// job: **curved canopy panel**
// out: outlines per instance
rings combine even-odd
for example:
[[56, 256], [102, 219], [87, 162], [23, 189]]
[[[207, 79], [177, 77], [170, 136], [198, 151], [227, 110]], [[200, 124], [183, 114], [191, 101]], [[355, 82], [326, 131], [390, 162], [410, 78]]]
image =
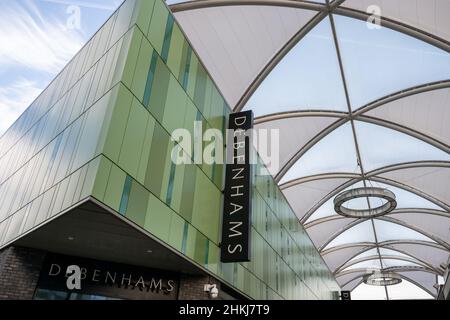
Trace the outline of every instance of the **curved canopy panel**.
[[[336, 221], [340, 221], [341, 227], [336, 223], [332, 224], [335, 220], [328, 222], [321, 223], [307, 229], [314, 243], [321, 249], [326, 244], [323, 250], [325, 251], [332, 248], [344, 245], [363, 243], [379, 243], [395, 241], [409, 242], [424, 242], [434, 244], [438, 243], [426, 235], [409, 227], [392, 222], [378, 219], [368, 220], [361, 222], [355, 220], [352, 226], [352, 219], [344, 218], [337, 218]], [[332, 229], [331, 232], [324, 235], [319, 232], [328, 228]], [[445, 241], [440, 240], [442, 245], [446, 245]]]
[[[357, 278], [349, 282], [342, 287], [342, 290], [348, 291], [352, 291], [362, 282], [362, 278], [360, 277]], [[354, 297], [351, 298], [354, 300], [356, 300], [352, 298]]]
[[392, 268], [411, 267], [419, 267], [423, 266], [423, 265], [417, 262], [410, 261], [402, 259], [388, 258], [382, 257], [382, 260], [383, 268]]
[[347, 123], [335, 130], [320, 141], [305, 153], [300, 159], [296, 161], [282, 178], [280, 184], [303, 177], [320, 174], [341, 172], [348, 173], [360, 173], [358, 165], [355, 146], [352, 139], [352, 130], [351, 125]]
[[372, 171], [379, 168], [401, 163], [423, 161], [450, 161], [450, 155], [447, 153], [420, 140], [403, 133], [376, 125], [358, 121], [355, 122], [357, 136], [364, 168], [368, 172]]
[[[400, 188], [377, 182], [368, 179], [365, 184], [372, 187], [386, 188], [395, 194], [397, 203], [397, 209], [411, 209], [410, 212], [428, 212], [428, 210], [434, 210], [433, 213], [445, 213], [442, 208], [428, 200], [418, 195]], [[312, 214], [308, 218], [305, 223], [306, 223], [307, 228], [309, 223], [326, 217], [337, 216], [337, 214], [334, 209], [334, 205], [333, 200], [336, 195], [333, 195]], [[350, 208], [356, 209], [358, 208], [365, 209], [369, 208], [366, 199], [356, 201], [353, 200], [346, 205]], [[364, 187], [363, 182], [358, 182], [341, 191], [342, 192], [352, 189]], [[378, 205], [377, 200], [370, 198], [369, 202], [373, 206]], [[295, 195], [291, 193], [290, 197], [295, 197]], [[397, 210], [391, 213], [391, 215], [399, 211]]]
[[388, 245], [387, 247], [403, 252], [420, 260], [425, 261], [434, 267], [434, 268], [439, 269], [441, 264], [446, 264], [449, 258], [449, 252], [445, 248], [438, 246], [431, 246], [418, 243], [397, 243]]
[[[281, 112], [300, 110], [319, 110], [348, 111], [341, 75], [329, 19], [324, 19], [289, 52], [272, 71], [255, 92], [248, 102], [245, 108], [253, 110], [256, 116]], [[320, 72], [317, 71], [320, 66]]]
[[330, 192], [341, 185], [347, 182], [349, 180], [342, 178], [340, 179], [328, 179], [316, 180], [299, 184], [294, 185], [290, 187], [283, 189], [283, 193], [289, 202], [292, 208], [297, 215], [300, 220], [302, 219], [304, 214], [305, 214], [318, 202], [323, 198]]
[[391, 256], [382, 256], [380, 257], [377, 252], [376, 255], [354, 262], [349, 262], [341, 268], [339, 269], [339, 273], [343, 273], [355, 270], [365, 269], [366, 273], [370, 273], [374, 270], [387, 269], [398, 269], [421, 268], [427, 268], [424, 264], [412, 258], [408, 258]]
[[405, 208], [414, 209], [426, 209], [439, 210], [443, 210], [442, 208], [430, 201], [418, 195], [404, 189], [396, 187], [386, 184], [370, 180], [368, 180], [368, 185], [375, 187], [384, 188], [389, 190], [395, 194], [397, 203], [397, 209], [407, 209]]
[[421, 167], [417, 168], [410, 168], [384, 173], [379, 176], [395, 181], [396, 181], [421, 191], [441, 201], [446, 205], [450, 204], [450, 186], [450, 167]]
[[346, 271], [358, 269], [364, 269], [368, 270], [368, 273], [371, 270], [380, 270], [382, 267], [380, 260], [377, 256], [376, 258], [359, 262], [355, 264], [353, 264], [346, 268], [341, 271]]
[[[302, 117], [285, 118], [271, 121], [267, 121], [260, 123], [255, 126], [258, 130], [270, 130], [275, 129], [279, 130], [279, 139], [284, 142], [279, 145], [279, 169], [285, 166], [289, 160], [293, 158], [298, 151], [306, 144], [321, 132], [331, 125], [336, 122], [336, 118], [330, 117], [310, 117], [306, 115]], [[274, 172], [276, 168], [269, 167], [274, 171], [270, 173], [274, 176], [277, 175], [279, 171]]]
[[[421, 300], [434, 299], [434, 296], [430, 295], [431, 294], [409, 280], [403, 279], [402, 283], [397, 285], [388, 287], [388, 295], [390, 300], [407, 300], [416, 299]], [[365, 284], [360, 281], [354, 289], [353, 287], [352, 296], [352, 300], [386, 300], [386, 292], [384, 287], [376, 287], [370, 286]], [[351, 290], [352, 286], [348, 286], [347, 289]]]
[[450, 79], [450, 54], [427, 43], [388, 28], [382, 27], [376, 29], [367, 27], [367, 22], [337, 15], [334, 15], [335, 23], [345, 72], [347, 80], [352, 108], [355, 110], [373, 101], [398, 91], [432, 82]]
[[338, 236], [327, 245], [324, 250], [335, 247], [347, 244], [358, 243], [363, 242], [370, 243], [374, 243], [375, 241], [374, 233], [372, 223], [371, 221], [365, 221], [345, 231]]
[[244, 93], [264, 67], [286, 43], [291, 38], [313, 18], [316, 11], [272, 6], [221, 6], [193, 10], [176, 12], [175, 16], [208, 70], [217, 84], [230, 106], [234, 107]]
[[326, 262], [331, 271], [335, 271], [339, 267], [354, 256], [362, 252], [366, 251], [368, 247], [365, 245], [360, 245], [358, 246], [350, 246], [337, 250], [325, 252], [323, 254], [324, 261]]
[[366, 251], [356, 256], [349, 261], [349, 263], [352, 262], [373, 256], [377, 256], [379, 254], [382, 256], [387, 256], [405, 258], [411, 258], [410, 256], [394, 250], [383, 248], [374, 248]]
[[352, 219], [346, 218], [336, 217], [336, 219], [329, 220], [325, 222], [319, 223], [307, 228], [308, 233], [316, 247], [321, 247], [330, 237], [338, 232], [338, 231], [343, 229], [351, 223], [356, 221], [356, 219]]
[[[406, 279], [410, 280], [410, 282], [420, 285], [420, 287], [424, 289], [428, 294], [437, 295], [437, 291], [434, 286], [437, 282], [437, 278], [435, 274], [427, 272], [419, 271], [402, 271], [404, 272], [397, 272]], [[396, 288], [393, 286], [387, 290], [391, 295], [392, 293], [394, 300], [397, 295], [397, 299], [409, 299], [413, 298], [420, 299], [426, 299], [426, 297], [419, 296], [415, 295], [410, 296], [410, 295], [404, 296], [405, 293], [399, 290], [401, 287]], [[430, 295], [428, 299], [434, 298]], [[413, 288], [411, 286], [411, 291]]]
[[372, 110], [368, 111], [365, 115], [392, 122], [419, 132], [434, 139], [446, 145], [450, 145], [450, 126], [446, 125], [450, 122], [450, 111], [448, 107], [450, 104], [450, 88], [444, 88], [420, 93], [407, 96], [403, 98], [392, 101]]
[[370, 286], [365, 284], [360, 281], [362, 280], [358, 278], [359, 282], [353, 285], [357, 286], [355, 287], [348, 286], [347, 289], [350, 289], [352, 292], [352, 300], [386, 300], [386, 294], [385, 289], [384, 287]]
[[436, 36], [448, 41], [450, 41], [450, 22], [449, 18], [450, 8], [450, 3], [446, 0], [358, 0], [346, 0], [342, 5], [346, 7], [364, 12], [371, 6], [377, 6], [380, 10], [382, 16], [402, 23]]
[[372, 256], [378, 255], [378, 250], [375, 248], [373, 248], [365, 251], [355, 256], [350, 260], [348, 261], [350, 262], [365, 258]]
[[450, 215], [446, 214], [446, 215], [429, 212], [427, 213], [413, 212], [409, 212], [405, 210], [404, 212], [393, 213], [389, 216], [396, 220], [403, 222], [406, 224], [416, 227], [428, 233], [429, 234], [433, 234], [450, 244]]
[[436, 242], [423, 234], [401, 225], [390, 222], [377, 219], [374, 219], [374, 223], [378, 241], [380, 242], [396, 240], [414, 240], [419, 241]]
[[[328, 217], [335, 216], [339, 215], [335, 212], [334, 207], [334, 197], [332, 197], [324, 203], [307, 219], [306, 223], [308, 223], [321, 219]], [[362, 209], [366, 209], [367, 207], [367, 203], [366, 203], [362, 205]]]
[[359, 279], [359, 281], [361, 281], [362, 276], [366, 274], [367, 272], [366, 270], [362, 269], [358, 270], [352, 270], [345, 272], [337, 274], [336, 275], [336, 279], [338, 283], [342, 286], [346, 285], [347, 283], [351, 282], [355, 279]]

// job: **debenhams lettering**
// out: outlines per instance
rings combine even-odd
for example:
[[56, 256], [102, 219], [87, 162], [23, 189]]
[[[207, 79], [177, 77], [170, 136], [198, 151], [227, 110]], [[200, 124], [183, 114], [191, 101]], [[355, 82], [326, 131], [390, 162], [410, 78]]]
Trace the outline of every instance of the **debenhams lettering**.
[[221, 262], [244, 262], [250, 260], [250, 237], [251, 215], [251, 161], [250, 157], [251, 133], [249, 130], [253, 128], [253, 113], [246, 111], [230, 115], [229, 129], [233, 132], [232, 142], [228, 146], [228, 158], [233, 161], [227, 161], [224, 195], [224, 203], [222, 233], [221, 252]]
[[[136, 288], [157, 293], [169, 294], [174, 291], [176, 285], [174, 280], [168, 280], [154, 277], [148, 278], [142, 275], [135, 275], [131, 273], [118, 272], [109, 270], [93, 269], [88, 269], [80, 266], [81, 272], [81, 278], [82, 282], [86, 282], [90, 285], [96, 284], [97, 285], [109, 285], [124, 288], [130, 288], [134, 289]], [[48, 277], [60, 277], [65, 276], [65, 269], [60, 264], [54, 263], [49, 266]]]

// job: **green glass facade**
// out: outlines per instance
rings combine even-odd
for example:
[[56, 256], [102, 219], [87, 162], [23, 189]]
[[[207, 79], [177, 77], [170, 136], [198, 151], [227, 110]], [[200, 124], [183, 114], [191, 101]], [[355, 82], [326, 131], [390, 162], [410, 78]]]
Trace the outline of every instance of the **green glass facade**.
[[231, 111], [162, 0], [127, 0], [84, 47], [0, 140], [0, 248], [86, 200], [92, 198], [130, 220], [224, 282], [255, 299], [336, 299], [339, 287], [279, 189], [260, 161], [255, 170], [253, 200], [252, 261], [247, 263], [221, 264], [219, 247], [224, 169], [223, 164], [175, 165], [171, 160], [173, 143], [170, 134], [174, 129], [185, 128], [193, 133], [195, 120], [202, 121], [204, 129], [213, 128], [224, 131]]

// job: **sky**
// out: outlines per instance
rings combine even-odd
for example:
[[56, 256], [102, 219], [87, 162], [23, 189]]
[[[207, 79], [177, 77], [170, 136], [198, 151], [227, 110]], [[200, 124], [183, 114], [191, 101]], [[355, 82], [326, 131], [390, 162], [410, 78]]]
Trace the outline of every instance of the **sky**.
[[20, 115], [33, 101], [110, 16], [123, 0], [0, 0], [0, 64], [0, 135], [4, 133]]

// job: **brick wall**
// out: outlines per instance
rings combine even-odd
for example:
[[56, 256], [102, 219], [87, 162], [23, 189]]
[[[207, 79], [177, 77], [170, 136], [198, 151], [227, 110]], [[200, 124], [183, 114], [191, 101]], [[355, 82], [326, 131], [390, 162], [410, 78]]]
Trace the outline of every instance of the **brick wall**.
[[44, 252], [38, 250], [20, 247], [14, 247], [12, 246], [0, 251], [0, 300], [28, 300], [32, 299], [35, 291], [43, 261], [45, 256]]
[[210, 296], [208, 292], [204, 292], [204, 284], [216, 284], [218, 289], [220, 290], [220, 283], [215, 278], [207, 276], [182, 276], [180, 280], [180, 285], [178, 298], [181, 300], [214, 300]]

